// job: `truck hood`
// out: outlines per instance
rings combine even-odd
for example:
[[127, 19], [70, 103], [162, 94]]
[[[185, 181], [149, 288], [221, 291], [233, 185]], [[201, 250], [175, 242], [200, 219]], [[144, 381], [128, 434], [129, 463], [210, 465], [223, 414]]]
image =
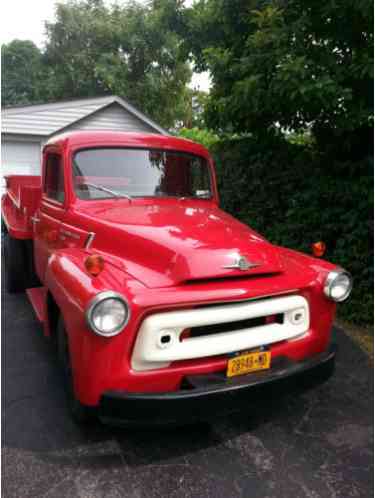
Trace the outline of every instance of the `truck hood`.
[[[93, 247], [115, 257], [121, 258], [127, 272], [148, 287], [166, 287], [200, 280], [230, 278], [275, 273], [283, 271], [279, 250], [251, 229], [212, 204], [206, 205], [203, 201], [190, 202], [179, 201], [169, 202], [164, 201], [140, 204], [136, 201], [130, 204], [126, 201], [118, 200], [115, 205], [106, 208], [95, 206], [79, 211], [88, 223], [88, 229], [94, 231], [96, 235]], [[238, 261], [239, 256], [243, 256], [256, 266], [247, 270], [236, 268], [228, 268]]]

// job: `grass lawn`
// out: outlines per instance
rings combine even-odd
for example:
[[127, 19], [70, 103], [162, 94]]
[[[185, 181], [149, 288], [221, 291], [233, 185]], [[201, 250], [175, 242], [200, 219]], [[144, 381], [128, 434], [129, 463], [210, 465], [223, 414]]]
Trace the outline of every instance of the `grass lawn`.
[[364, 351], [368, 354], [373, 363], [374, 357], [374, 330], [373, 326], [357, 326], [349, 322], [337, 318], [335, 324], [354, 340], [360, 347]]

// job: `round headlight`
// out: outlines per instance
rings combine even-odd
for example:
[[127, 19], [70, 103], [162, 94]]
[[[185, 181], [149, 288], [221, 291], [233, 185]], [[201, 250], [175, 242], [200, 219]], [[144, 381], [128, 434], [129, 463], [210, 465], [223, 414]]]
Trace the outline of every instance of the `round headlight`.
[[130, 316], [130, 312], [129, 307], [126, 301], [121, 295], [111, 291], [98, 293], [89, 304], [86, 313], [87, 322], [90, 328], [96, 333], [102, 336], [109, 337], [116, 335], [124, 328], [128, 321]]
[[330, 272], [327, 277], [324, 288], [324, 292], [326, 296], [333, 300], [337, 302], [341, 302], [347, 299], [351, 293], [352, 287], [352, 278], [350, 274], [344, 270], [339, 269]]

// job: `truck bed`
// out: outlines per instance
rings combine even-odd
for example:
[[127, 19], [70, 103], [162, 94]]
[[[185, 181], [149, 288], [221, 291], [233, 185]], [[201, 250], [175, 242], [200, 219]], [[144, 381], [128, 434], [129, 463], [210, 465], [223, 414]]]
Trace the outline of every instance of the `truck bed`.
[[31, 218], [39, 206], [41, 195], [41, 177], [29, 175], [11, 175], [5, 176], [6, 186], [6, 192], [3, 196], [2, 201], [2, 217], [9, 233], [13, 238], [22, 239], [32, 239], [32, 223]]

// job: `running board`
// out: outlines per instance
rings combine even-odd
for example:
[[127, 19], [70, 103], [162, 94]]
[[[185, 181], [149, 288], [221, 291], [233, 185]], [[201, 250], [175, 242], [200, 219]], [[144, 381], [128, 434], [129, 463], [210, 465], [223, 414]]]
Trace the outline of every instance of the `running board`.
[[45, 308], [46, 288], [44, 287], [33, 287], [35, 288], [30, 288], [25, 291], [31, 303], [37, 318], [41, 323], [45, 323]]

